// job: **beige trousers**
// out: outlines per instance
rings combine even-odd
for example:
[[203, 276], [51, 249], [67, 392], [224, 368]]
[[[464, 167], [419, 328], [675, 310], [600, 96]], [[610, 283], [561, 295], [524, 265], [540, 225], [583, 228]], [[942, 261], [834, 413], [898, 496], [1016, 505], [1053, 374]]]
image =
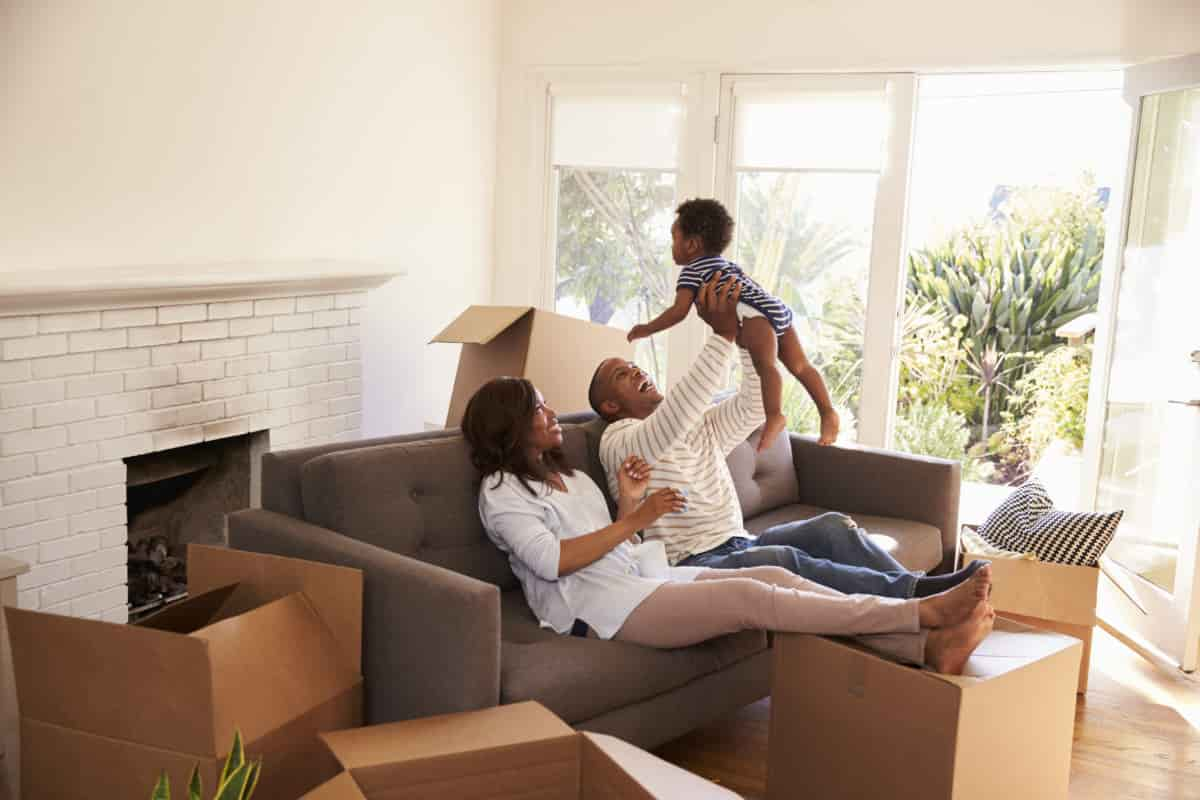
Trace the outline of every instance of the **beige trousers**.
[[747, 629], [819, 634], [855, 636], [859, 643], [883, 654], [909, 664], [923, 664], [927, 632], [919, 627], [917, 599], [888, 598], [869, 595], [847, 595], [805, 579], [777, 566], [763, 566], [729, 570], [705, 570], [692, 582], [670, 582], [659, 587], [632, 611], [614, 638], [651, 647], [670, 648], [686, 646], [715, 637]]

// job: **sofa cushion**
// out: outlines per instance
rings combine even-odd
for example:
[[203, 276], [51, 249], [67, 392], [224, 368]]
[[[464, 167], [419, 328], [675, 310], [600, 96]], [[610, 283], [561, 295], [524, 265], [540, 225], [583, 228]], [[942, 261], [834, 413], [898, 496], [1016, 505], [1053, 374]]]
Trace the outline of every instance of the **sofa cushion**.
[[763, 453], [756, 453], [755, 448], [757, 437], [736, 446], [727, 458], [726, 462], [733, 480], [744, 518], [748, 519], [799, 500], [799, 490], [790, 439], [787, 435], [778, 437]]
[[571, 724], [579, 723], [603, 713], [660, 695], [764, 650], [768, 643], [763, 631], [743, 631], [684, 648], [662, 650], [625, 643], [564, 635], [540, 627], [519, 590], [502, 593], [501, 703], [537, 700]]
[[[871, 538], [909, 570], [931, 571], [942, 561], [942, 543], [939, 529], [929, 524], [887, 517], [857, 514], [851, 514], [852, 518], [867, 531]], [[775, 525], [798, 520], [808, 519], [831, 510], [802, 504], [790, 504], [745, 520], [746, 529], [751, 533], [758, 534]]]
[[[306, 520], [360, 540], [511, 589], [517, 585], [506, 558], [485, 535], [477, 510], [479, 477], [470, 460], [467, 445], [460, 435], [400, 442], [328, 453], [309, 460], [301, 468], [301, 496]], [[564, 452], [569, 463], [586, 468], [590, 465], [586, 435], [579, 425], [564, 426]]]

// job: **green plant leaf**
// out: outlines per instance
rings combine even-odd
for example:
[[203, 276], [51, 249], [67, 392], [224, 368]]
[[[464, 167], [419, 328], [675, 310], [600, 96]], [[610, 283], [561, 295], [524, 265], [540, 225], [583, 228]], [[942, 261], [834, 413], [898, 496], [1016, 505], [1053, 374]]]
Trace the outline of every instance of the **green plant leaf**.
[[220, 786], [213, 800], [241, 800], [249, 777], [250, 765], [243, 763], [231, 772], [226, 780]]
[[245, 753], [240, 730], [235, 729], [235, 735], [232, 748], [227, 758], [220, 777], [218, 781], [218, 786], [223, 786], [233, 772], [244, 765], [245, 761]]
[[153, 790], [151, 800], [170, 800], [170, 782], [167, 772], [163, 770]]
[[257, 786], [262, 770], [262, 760], [261, 758], [251, 764], [250, 769], [250, 773], [242, 800], [250, 800]]
[[203, 786], [198, 765], [193, 768], [189, 785], [189, 800], [202, 800]]

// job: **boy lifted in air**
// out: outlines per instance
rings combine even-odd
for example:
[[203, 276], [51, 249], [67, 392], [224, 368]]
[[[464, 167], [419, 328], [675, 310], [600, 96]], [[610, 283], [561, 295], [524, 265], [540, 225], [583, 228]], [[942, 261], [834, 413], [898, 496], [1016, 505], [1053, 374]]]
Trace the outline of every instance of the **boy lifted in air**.
[[761, 381], [763, 405], [766, 417], [759, 446], [761, 452], [786, 428], [786, 418], [782, 412], [782, 380], [776, 365], [777, 358], [801, 382], [816, 405], [820, 415], [820, 444], [829, 445], [837, 438], [840, 422], [820, 373], [807, 359], [792, 322], [794, 313], [784, 302], [768, 293], [733, 263], [721, 256], [731, 242], [734, 222], [724, 207], [714, 199], [692, 199], [681, 204], [671, 229], [673, 261], [682, 267], [677, 283], [675, 303], [652, 321], [632, 327], [627, 337], [629, 341], [647, 337], [678, 324], [686, 318], [701, 286], [716, 272], [739, 283], [742, 289], [736, 313], [743, 324], [737, 342], [748, 351]]

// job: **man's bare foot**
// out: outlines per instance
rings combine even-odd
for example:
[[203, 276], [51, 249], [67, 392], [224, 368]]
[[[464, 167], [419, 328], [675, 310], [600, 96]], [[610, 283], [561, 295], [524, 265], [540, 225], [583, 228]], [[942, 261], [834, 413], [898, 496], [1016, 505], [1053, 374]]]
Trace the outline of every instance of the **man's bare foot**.
[[978, 603], [987, 599], [990, 593], [991, 579], [991, 569], [990, 564], [979, 567], [971, 577], [949, 590], [933, 596], [921, 599], [918, 606], [920, 625], [925, 628], [936, 628], [955, 625], [967, 618]]
[[965, 667], [967, 660], [973, 652], [992, 630], [995, 619], [995, 612], [988, 600], [980, 600], [966, 619], [956, 625], [929, 631], [925, 649], [925, 664], [935, 670], [943, 674], [960, 675]]
[[762, 452], [767, 449], [782, 432], [786, 430], [787, 422], [786, 416], [781, 413], [767, 416], [766, 420], [763, 426], [760, 441], [756, 452]]

